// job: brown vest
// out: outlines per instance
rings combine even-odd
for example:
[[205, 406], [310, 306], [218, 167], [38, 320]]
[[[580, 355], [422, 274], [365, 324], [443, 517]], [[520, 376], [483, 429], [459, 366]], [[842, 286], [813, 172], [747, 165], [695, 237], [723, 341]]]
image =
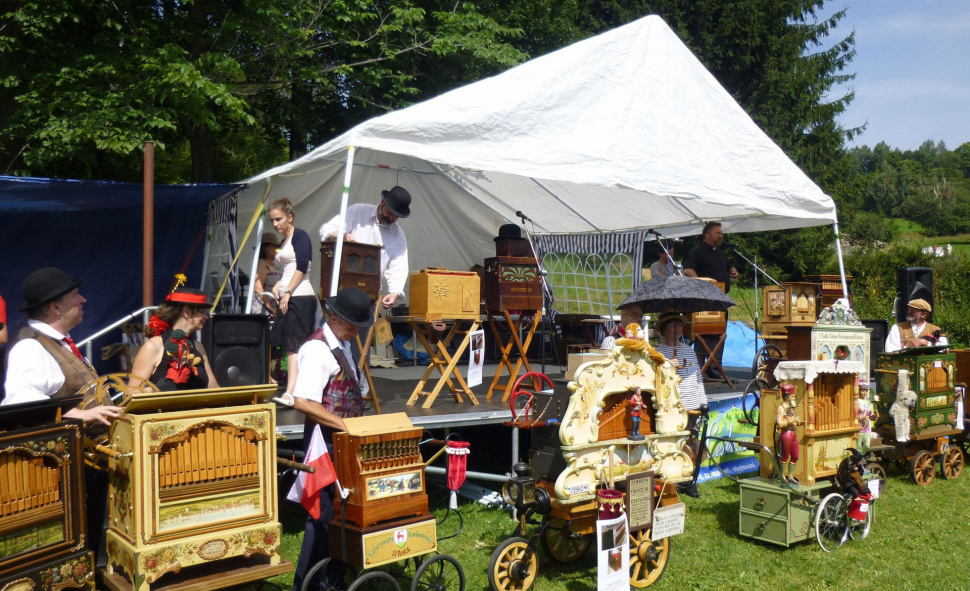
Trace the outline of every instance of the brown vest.
[[[908, 321], [906, 322], [897, 323], [900, 331], [901, 343], [905, 348], [905, 343], [909, 342], [915, 335], [911, 325]], [[921, 333], [921, 337], [924, 335], [931, 335], [936, 331], [941, 328], [928, 322], [926, 322]]]
[[53, 399], [63, 398], [75, 395], [84, 385], [98, 377], [97, 373], [86, 363], [79, 359], [68, 349], [52, 338], [27, 325], [20, 329], [7, 351], [13, 350], [16, 343], [22, 340], [33, 339], [37, 340], [54, 359], [60, 367], [65, 379], [63, 386], [49, 396]]

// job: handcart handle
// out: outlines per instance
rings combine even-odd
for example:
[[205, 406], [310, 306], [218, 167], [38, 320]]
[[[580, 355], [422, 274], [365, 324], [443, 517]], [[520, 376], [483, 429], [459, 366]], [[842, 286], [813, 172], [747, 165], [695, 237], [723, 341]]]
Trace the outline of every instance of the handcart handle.
[[290, 469], [294, 469], [312, 474], [315, 473], [315, 467], [305, 464], [300, 463], [280, 457], [277, 457], [277, 463], [280, 465]]
[[[776, 475], [781, 475], [782, 471], [777, 459], [773, 451], [765, 445], [751, 441], [714, 436], [708, 435], [707, 439], [729, 443], [755, 451], [763, 451], [771, 458]], [[813, 505], [818, 503], [819, 499], [804, 494], [792, 487], [790, 483], [779, 477], [781, 485], [800, 498], [805, 500]]]

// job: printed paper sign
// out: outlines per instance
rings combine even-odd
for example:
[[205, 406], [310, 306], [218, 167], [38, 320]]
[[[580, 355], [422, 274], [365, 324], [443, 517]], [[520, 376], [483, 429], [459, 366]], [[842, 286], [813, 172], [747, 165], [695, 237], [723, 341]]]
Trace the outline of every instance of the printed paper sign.
[[651, 535], [651, 539], [655, 541], [684, 533], [686, 508], [684, 503], [678, 503], [673, 505], [659, 508], [654, 512], [653, 527]]
[[480, 329], [470, 333], [469, 348], [469, 362], [467, 376], [467, 384], [470, 388], [482, 384], [482, 373], [484, 361], [484, 350], [485, 346], [484, 329]]
[[878, 499], [880, 495], [881, 491], [880, 489], [881, 481], [877, 479], [871, 479], [868, 483], [868, 488], [871, 494], [874, 499]]
[[626, 516], [622, 515], [616, 518], [608, 520], [598, 520], [596, 528], [597, 536], [597, 558], [598, 568], [597, 591], [629, 591], [629, 537]]

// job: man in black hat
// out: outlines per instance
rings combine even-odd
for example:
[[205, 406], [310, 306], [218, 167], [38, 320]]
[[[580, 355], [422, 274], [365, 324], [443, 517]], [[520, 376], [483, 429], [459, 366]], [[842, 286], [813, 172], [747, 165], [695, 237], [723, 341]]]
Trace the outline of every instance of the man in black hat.
[[[348, 287], [326, 301], [328, 312], [326, 324], [311, 335], [299, 351], [298, 361], [300, 369], [294, 389], [295, 408], [305, 414], [304, 439], [308, 463], [312, 461], [311, 443], [321, 435], [329, 454], [333, 457], [332, 434], [346, 429], [343, 418], [363, 416], [364, 408], [360, 384], [360, 373], [352, 357], [350, 341], [357, 335], [360, 329], [372, 326], [374, 322], [369, 296], [358, 288]], [[301, 551], [294, 578], [293, 591], [300, 591], [305, 575], [312, 566], [329, 555], [328, 547], [327, 524], [333, 517], [333, 485], [319, 491], [319, 517], [308, 516]], [[299, 502], [302, 495], [302, 481], [298, 481], [288, 498]]]
[[385, 285], [385, 295], [381, 301], [384, 308], [391, 308], [397, 299], [404, 294], [404, 287], [408, 277], [407, 243], [403, 231], [397, 221], [410, 215], [411, 196], [408, 191], [398, 185], [387, 191], [382, 191], [382, 201], [379, 205], [359, 204], [351, 205], [347, 209], [344, 227], [339, 228], [339, 214], [322, 226], [320, 230], [321, 241], [336, 237], [338, 231], [345, 231], [345, 241], [382, 245], [381, 270]]

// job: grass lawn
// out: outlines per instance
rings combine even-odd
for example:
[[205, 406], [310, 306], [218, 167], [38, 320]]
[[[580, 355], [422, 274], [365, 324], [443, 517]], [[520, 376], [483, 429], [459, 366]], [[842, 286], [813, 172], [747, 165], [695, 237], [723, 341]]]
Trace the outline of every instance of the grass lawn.
[[[875, 503], [873, 532], [864, 541], [849, 541], [835, 552], [825, 554], [812, 539], [786, 549], [739, 538], [738, 531], [738, 485], [725, 479], [699, 485], [701, 499], [685, 498], [687, 516], [685, 533], [672, 539], [669, 565], [663, 578], [651, 588], [658, 590], [735, 590], [769, 589], [773, 591], [854, 590], [970, 590], [970, 473], [953, 482], [938, 478], [925, 489], [914, 485], [909, 477], [891, 468], [887, 494]], [[440, 543], [440, 550], [457, 558], [465, 570], [467, 590], [480, 591], [489, 589], [485, 573], [492, 550], [515, 528], [508, 512], [468, 502], [460, 507], [465, 518], [465, 529], [458, 537]], [[541, 551], [538, 578], [533, 588], [537, 591], [579, 591], [595, 589], [595, 542], [591, 551], [574, 563], [562, 565], [551, 562]], [[286, 559], [296, 561], [299, 552], [304, 514], [299, 507], [284, 501], [284, 537], [281, 552]], [[288, 589], [292, 575], [278, 577], [272, 581]], [[438, 535], [454, 532], [452, 524], [446, 521]]]
[[923, 233], [923, 228], [917, 223], [902, 219], [896, 218], [891, 221], [900, 233], [899, 237], [901, 241], [918, 243], [923, 246], [939, 245], [941, 246], [952, 245], [954, 252], [962, 252], [966, 254], [970, 254], [970, 234], [965, 234], [950, 236], [926, 237]]

